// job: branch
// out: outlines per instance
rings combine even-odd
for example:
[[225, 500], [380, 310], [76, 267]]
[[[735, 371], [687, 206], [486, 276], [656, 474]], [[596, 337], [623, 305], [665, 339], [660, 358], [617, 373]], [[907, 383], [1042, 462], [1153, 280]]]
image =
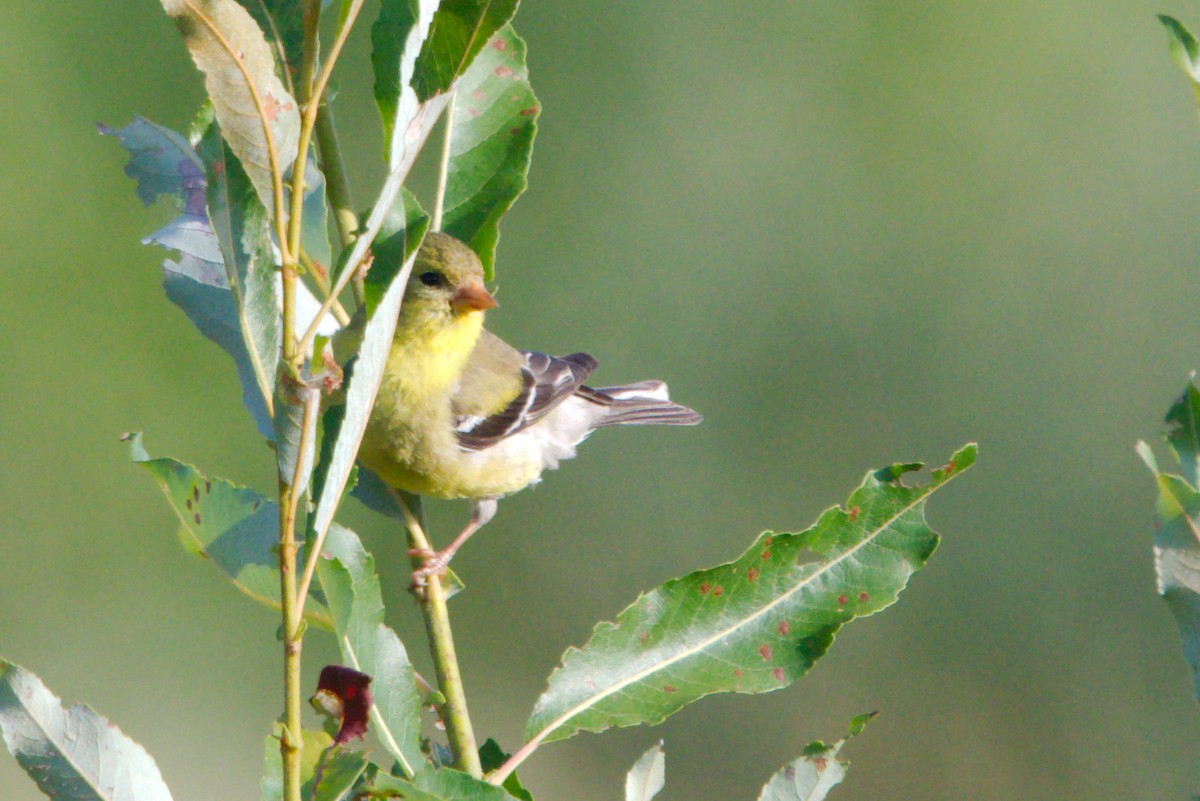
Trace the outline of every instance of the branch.
[[[442, 708], [442, 715], [454, 759], [454, 766], [480, 779], [483, 775], [475, 738], [470, 722], [462, 679], [457, 661], [444, 590], [440, 575], [429, 576], [423, 593], [417, 595], [424, 617], [439, 690], [446, 700]], [[405, 518], [410, 548], [423, 551], [432, 549], [418, 519], [398, 492], [396, 498]], [[421, 565], [420, 557], [414, 557], [414, 570]]]

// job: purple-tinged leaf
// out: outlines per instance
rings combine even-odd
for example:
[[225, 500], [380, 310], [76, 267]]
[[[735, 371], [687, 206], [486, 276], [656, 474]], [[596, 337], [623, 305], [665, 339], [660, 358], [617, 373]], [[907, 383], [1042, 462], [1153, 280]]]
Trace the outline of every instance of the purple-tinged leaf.
[[323, 668], [319, 677], [317, 691], [309, 701], [317, 710], [337, 720], [340, 726], [332, 742], [341, 745], [355, 738], [362, 739], [367, 731], [372, 700], [370, 687], [372, 677], [355, 669], [339, 665], [328, 665]]

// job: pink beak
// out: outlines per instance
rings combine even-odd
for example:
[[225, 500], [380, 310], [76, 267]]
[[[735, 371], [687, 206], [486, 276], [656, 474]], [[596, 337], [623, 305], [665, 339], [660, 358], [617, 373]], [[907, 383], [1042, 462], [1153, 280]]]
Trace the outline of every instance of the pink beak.
[[462, 313], [466, 311], [484, 311], [498, 306], [495, 299], [482, 284], [469, 284], [456, 291], [451, 300], [451, 305], [457, 312]]

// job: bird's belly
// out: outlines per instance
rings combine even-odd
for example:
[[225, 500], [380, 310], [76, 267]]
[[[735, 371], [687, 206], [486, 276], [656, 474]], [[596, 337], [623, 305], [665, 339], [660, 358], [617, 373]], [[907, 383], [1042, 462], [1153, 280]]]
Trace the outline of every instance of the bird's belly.
[[418, 432], [425, 431], [451, 431], [450, 426], [411, 426], [400, 423], [393, 417], [379, 419], [373, 414], [358, 460], [389, 485], [408, 492], [443, 498], [498, 498], [521, 489], [538, 480], [544, 465], [540, 448], [527, 438], [513, 438], [481, 451], [460, 449], [454, 434], [432, 441]]

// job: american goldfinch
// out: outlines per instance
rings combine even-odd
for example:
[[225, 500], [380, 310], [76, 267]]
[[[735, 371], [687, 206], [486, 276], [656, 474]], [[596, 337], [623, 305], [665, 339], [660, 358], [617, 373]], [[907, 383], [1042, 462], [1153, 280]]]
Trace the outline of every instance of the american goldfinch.
[[[539, 481], [542, 472], [575, 455], [575, 446], [597, 428], [620, 424], [696, 425], [703, 420], [699, 413], [669, 401], [666, 383], [655, 381], [594, 389], [582, 384], [599, 363], [582, 352], [559, 357], [515, 349], [484, 329], [484, 313], [498, 304], [485, 287], [481, 261], [467, 245], [444, 233], [428, 233], [418, 252], [407, 287], [380, 387], [358, 454], [359, 461], [392, 487], [406, 492], [451, 499], [471, 499], [472, 519], [446, 550], [424, 553], [424, 566], [413, 575], [415, 583], [443, 570], [457, 549], [496, 513], [498, 499]], [[353, 347], [362, 330], [353, 323], [334, 339], [335, 354]]]

